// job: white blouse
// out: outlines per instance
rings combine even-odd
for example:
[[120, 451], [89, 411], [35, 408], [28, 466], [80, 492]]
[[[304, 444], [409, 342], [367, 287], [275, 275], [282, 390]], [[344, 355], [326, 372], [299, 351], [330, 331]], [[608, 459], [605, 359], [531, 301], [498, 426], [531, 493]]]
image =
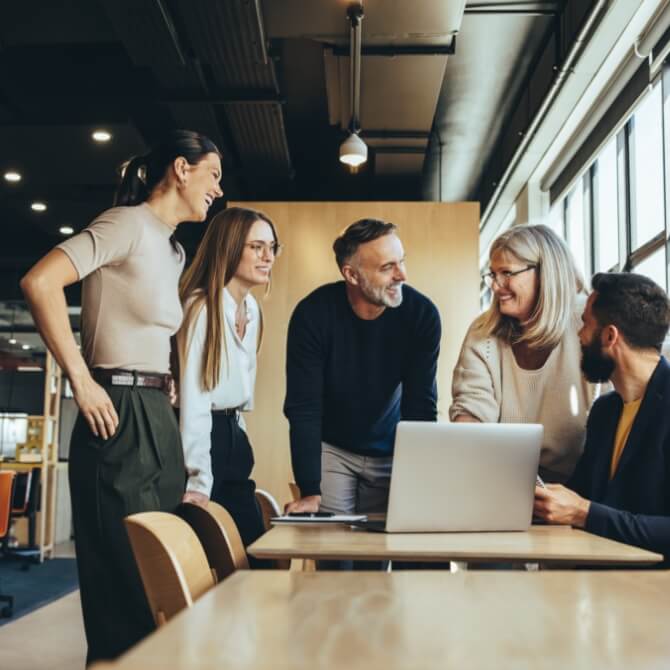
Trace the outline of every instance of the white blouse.
[[[223, 290], [224, 333], [227, 352], [222, 350], [221, 370], [218, 383], [212, 391], [204, 391], [201, 384], [201, 377], [206, 331], [206, 307], [202, 308], [188, 333], [186, 361], [180, 361], [180, 427], [186, 466], [189, 477], [186, 490], [198, 492], [210, 496], [213, 482], [210, 451], [211, 447], [212, 410], [235, 408], [245, 411], [253, 410], [253, 400], [256, 372], [256, 353], [260, 316], [259, 308], [253, 296], [249, 293], [245, 300], [248, 321], [243, 340], [238, 336], [235, 327], [236, 302], [227, 289]], [[244, 422], [240, 414], [240, 426], [244, 428]]]

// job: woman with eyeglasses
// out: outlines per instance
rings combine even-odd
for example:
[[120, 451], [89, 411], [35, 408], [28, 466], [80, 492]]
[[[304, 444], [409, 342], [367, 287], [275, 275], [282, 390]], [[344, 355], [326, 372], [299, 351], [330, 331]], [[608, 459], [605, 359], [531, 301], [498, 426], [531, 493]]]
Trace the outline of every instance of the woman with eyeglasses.
[[585, 298], [583, 279], [566, 244], [549, 227], [542, 225], [511, 227], [493, 242], [490, 252], [490, 271], [482, 277], [493, 293], [490, 307], [474, 321], [467, 332], [453, 377], [450, 415], [451, 421], [466, 421], [544, 424], [544, 438], [540, 460], [540, 476], [547, 482], [565, 482], [571, 474], [582, 451], [587, 414], [599, 388], [586, 382], [580, 369], [581, 351], [578, 335]]
[[281, 250], [274, 224], [267, 216], [254, 210], [232, 207], [216, 215], [209, 224], [192, 263], [181, 279], [180, 293], [185, 315], [182, 327], [177, 335], [180, 364], [180, 425], [188, 479], [183, 501], [206, 506], [209, 498], [224, 506], [233, 517], [246, 547], [264, 532], [262, 517], [255, 499], [255, 482], [249, 478], [255, 461], [241, 412], [252, 410], [256, 372], [256, 357], [263, 333], [262, 313], [250, 290], [263, 284], [269, 293], [272, 267]]

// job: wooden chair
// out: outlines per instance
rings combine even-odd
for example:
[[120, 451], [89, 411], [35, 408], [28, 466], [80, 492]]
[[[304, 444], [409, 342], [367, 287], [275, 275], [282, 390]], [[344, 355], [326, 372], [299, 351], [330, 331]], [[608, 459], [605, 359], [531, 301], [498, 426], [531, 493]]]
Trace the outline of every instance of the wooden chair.
[[177, 514], [186, 521], [196, 534], [205, 552], [209, 565], [213, 572], [217, 581], [221, 581], [238, 569], [249, 569], [248, 560], [242, 540], [234, 520], [227, 510], [219, 504], [210, 500], [206, 508], [190, 503], [186, 503], [179, 506]]
[[[16, 472], [10, 470], [0, 471], [0, 542], [5, 549], [9, 537], [11, 521], [11, 513]], [[11, 617], [13, 612], [13, 596], [6, 594], [0, 594], [0, 603], [6, 603], [6, 605], [0, 609], [0, 617]]]
[[[281, 516], [281, 511], [275, 498], [268, 492], [262, 489], [257, 488], [255, 492], [256, 500], [261, 510], [264, 527], [266, 532], [272, 528], [271, 517]], [[279, 569], [290, 569], [291, 563], [289, 558], [284, 560], [274, 560], [275, 567]]]
[[157, 626], [161, 626], [183, 608], [192, 606], [195, 601], [215, 584], [215, 579], [211, 571], [204, 551], [195, 533], [185, 521], [177, 516], [162, 512], [145, 512], [126, 517], [125, 524], [144, 587], [146, 596]]
[[281, 516], [281, 511], [275, 498], [268, 492], [262, 489], [257, 488], [255, 492], [256, 500], [260, 508], [263, 520], [263, 524], [267, 532], [271, 527], [271, 517]]

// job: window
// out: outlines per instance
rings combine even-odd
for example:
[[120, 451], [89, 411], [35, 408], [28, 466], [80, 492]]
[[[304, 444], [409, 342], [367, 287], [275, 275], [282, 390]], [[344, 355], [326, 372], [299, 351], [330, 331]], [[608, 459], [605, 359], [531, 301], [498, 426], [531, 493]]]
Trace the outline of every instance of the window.
[[586, 261], [585, 226], [584, 207], [585, 203], [583, 185], [583, 179], [579, 179], [576, 185], [568, 196], [566, 216], [567, 242], [572, 252], [577, 266], [583, 274], [586, 270], [585, 259]]
[[637, 266], [633, 268], [633, 272], [647, 276], [659, 285], [667, 290], [666, 271], [666, 266], [665, 245], [664, 245], [638, 264]]
[[594, 173], [594, 195], [593, 199], [594, 209], [594, 223], [595, 271], [609, 271], [619, 263], [619, 230], [618, 207], [617, 174], [617, 139], [615, 135], [605, 146], [596, 161]]
[[561, 238], [565, 238], [564, 204], [562, 199], [551, 208], [546, 224], [556, 232]]
[[[670, 204], [670, 186], [666, 194], [666, 164], [670, 167], [670, 67], [666, 67], [662, 77], [642, 98], [631, 116], [620, 130], [607, 141], [590, 167], [583, 172], [568, 195], [553, 205], [550, 215], [550, 224], [557, 232], [563, 222], [567, 241], [577, 264], [588, 280], [590, 271], [601, 272], [626, 268], [649, 277], [668, 291], [668, 259], [666, 250], [669, 243], [666, 227], [666, 203]], [[668, 150], [668, 157], [664, 157], [664, 145]]]
[[659, 81], [650, 93], [645, 96], [633, 115], [631, 122], [632, 130], [630, 140], [631, 208], [632, 223], [631, 230], [632, 250], [638, 248], [664, 230], [664, 193], [662, 105], [661, 85]]

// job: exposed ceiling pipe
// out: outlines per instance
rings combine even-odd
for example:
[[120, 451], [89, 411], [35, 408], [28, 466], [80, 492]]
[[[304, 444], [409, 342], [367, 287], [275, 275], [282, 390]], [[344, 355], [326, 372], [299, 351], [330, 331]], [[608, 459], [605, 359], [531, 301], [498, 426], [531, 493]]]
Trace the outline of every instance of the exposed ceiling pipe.
[[528, 147], [561, 91], [568, 76], [572, 72], [581, 53], [592, 33], [597, 27], [611, 4], [611, 0], [597, 0], [582, 28], [579, 32], [564, 61], [557, 71], [557, 75], [538, 112], [532, 120], [513, 156], [497, 185], [487, 205], [481, 220], [480, 230], [484, 228], [504, 189], [507, 185]]
[[350, 131], [356, 133], [360, 132], [360, 73], [361, 65], [360, 61], [361, 57], [361, 24], [363, 17], [363, 9], [362, 5], [356, 3], [348, 6], [347, 15], [351, 21], [350, 36], [350, 68], [351, 72], [350, 81], [350, 92], [352, 104], [352, 114], [350, 124]]

